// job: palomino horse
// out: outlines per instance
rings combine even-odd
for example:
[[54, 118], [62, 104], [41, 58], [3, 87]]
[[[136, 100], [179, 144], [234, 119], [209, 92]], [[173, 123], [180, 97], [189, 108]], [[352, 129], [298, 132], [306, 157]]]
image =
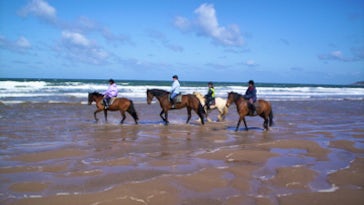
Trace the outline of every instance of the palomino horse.
[[97, 109], [94, 113], [94, 117], [97, 122], [98, 120], [97, 116], [95, 115], [99, 112], [104, 111], [105, 121], [107, 121], [107, 110], [111, 111], [120, 111], [120, 112], [122, 116], [121, 124], [123, 123], [126, 117], [125, 112], [127, 112], [134, 118], [135, 124], [138, 124], [138, 117], [134, 107], [133, 101], [130, 100], [126, 98], [116, 98], [112, 103], [106, 111], [104, 108], [104, 106], [102, 103], [103, 99], [103, 95], [97, 92], [92, 92], [94, 93], [89, 93], [88, 98], [88, 104], [91, 105], [95, 100]]
[[217, 109], [218, 109], [219, 113], [218, 117], [218, 121], [222, 121], [224, 120], [227, 113], [228, 113], [228, 109], [226, 106], [226, 100], [222, 98], [218, 97], [215, 98], [215, 103], [214, 105], [210, 105], [210, 109], [207, 109], [207, 105], [205, 105], [206, 101], [205, 97], [200, 93], [198, 92], [193, 92], [193, 93], [200, 101], [202, 105], [205, 109], [206, 115], [207, 120], [210, 122], [211, 120], [208, 116], [208, 115], [212, 110]]
[[270, 127], [271, 126], [273, 125], [273, 113], [272, 108], [270, 103], [264, 100], [260, 99], [255, 103], [257, 115], [250, 115], [250, 111], [248, 107], [248, 101], [244, 99], [243, 95], [239, 94], [235, 92], [229, 92], [228, 95], [226, 105], [228, 108], [233, 102], [236, 104], [238, 115], [239, 113], [239, 118], [235, 131], [238, 131], [239, 125], [240, 127], [241, 120], [243, 120], [246, 130], [248, 130], [247, 124], [246, 123], [245, 116], [256, 116], [258, 115], [264, 119], [264, 121], [263, 126], [265, 130], [269, 130], [268, 123]]
[[[186, 123], [190, 122], [191, 116], [191, 110], [193, 109], [197, 114], [200, 118], [202, 124], [204, 124], [204, 116], [203, 116], [205, 113], [203, 108], [200, 102], [196, 96], [192, 95], [193, 94], [182, 95], [181, 102], [179, 102], [175, 103], [175, 108], [172, 108], [172, 106], [169, 100], [169, 92], [159, 89], [147, 89], [147, 103], [150, 104], [155, 96], [159, 102], [162, 109], [160, 116], [167, 126], [168, 122], [169, 124], [168, 117], [168, 110], [173, 109], [180, 109], [186, 107], [188, 116]], [[164, 118], [163, 116], [164, 113]]]

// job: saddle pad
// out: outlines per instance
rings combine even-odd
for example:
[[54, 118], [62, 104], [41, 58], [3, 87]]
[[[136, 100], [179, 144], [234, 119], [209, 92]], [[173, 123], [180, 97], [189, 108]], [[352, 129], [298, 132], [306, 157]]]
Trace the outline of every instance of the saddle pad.
[[[175, 98], [174, 97], [175, 103], [179, 103], [182, 102], [182, 94], [178, 94]], [[170, 102], [170, 95], [171, 97], [170, 93], [168, 97], [168, 98]]]
[[[110, 100], [110, 105], [114, 104], [113, 103], [117, 98], [118, 97], [112, 97]], [[102, 99], [101, 104], [104, 105], [104, 101]]]

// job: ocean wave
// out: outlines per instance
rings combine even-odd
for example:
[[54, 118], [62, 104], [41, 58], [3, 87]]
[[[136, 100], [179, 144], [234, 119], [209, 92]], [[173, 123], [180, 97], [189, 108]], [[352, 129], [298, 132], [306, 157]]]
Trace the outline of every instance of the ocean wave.
[[[50, 103], [55, 102], [82, 102], [87, 101], [87, 96], [89, 92], [103, 92], [108, 86], [102, 81], [93, 81], [89, 80], [85, 81], [46, 80], [33, 80], [29, 81], [13, 80], [0, 80], [0, 101], [5, 104], [10, 103], [35, 102], [46, 102]], [[258, 98], [263, 98], [270, 101], [276, 101], [329, 100], [364, 100], [364, 87], [330, 86], [316, 86], [312, 85], [302, 86], [288, 86], [284, 84], [269, 84], [257, 88], [257, 92]], [[122, 82], [118, 83], [119, 91], [119, 97], [125, 97], [130, 98], [136, 101], [145, 101], [146, 95], [146, 90], [154, 88], [162, 89], [168, 91], [170, 87], [167, 82], [143, 81], [132, 82]], [[216, 96], [226, 98], [228, 92], [233, 91], [243, 94], [246, 90], [246, 86], [241, 86], [235, 83], [223, 83], [215, 85]], [[205, 82], [194, 82], [189, 84], [181, 86], [181, 92], [185, 94], [189, 93], [198, 92], [204, 94], [208, 91]]]

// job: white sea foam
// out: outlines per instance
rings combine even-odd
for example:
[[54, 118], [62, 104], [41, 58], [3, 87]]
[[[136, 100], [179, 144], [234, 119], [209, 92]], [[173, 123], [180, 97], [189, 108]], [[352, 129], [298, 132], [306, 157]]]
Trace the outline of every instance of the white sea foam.
[[[0, 80], [0, 101], [7, 104], [26, 102], [79, 102], [87, 100], [87, 96], [89, 92], [103, 92], [108, 87], [104, 82], [82, 81], [60, 81], [42, 80], [34, 81]], [[272, 86], [268, 85], [257, 87], [257, 92], [258, 98], [263, 98], [270, 101], [304, 101], [315, 100], [364, 100], [364, 87], [328, 86], [329, 87], [318, 86], [288, 86], [276, 84], [272, 84]], [[128, 82], [122, 82], [118, 83], [119, 91], [119, 97], [126, 97], [138, 101], [145, 101], [147, 89], [157, 88], [169, 91], [170, 87], [165, 82], [160, 84], [152, 81], [145, 81], [134, 85]], [[245, 91], [246, 87], [236, 85], [232, 83], [232, 85], [224, 84], [215, 86], [216, 96], [226, 98], [228, 92], [233, 91], [243, 94]], [[189, 93], [198, 92], [204, 94], [208, 91], [206, 85], [202, 83], [190, 85], [181, 85], [181, 92], [185, 94]]]

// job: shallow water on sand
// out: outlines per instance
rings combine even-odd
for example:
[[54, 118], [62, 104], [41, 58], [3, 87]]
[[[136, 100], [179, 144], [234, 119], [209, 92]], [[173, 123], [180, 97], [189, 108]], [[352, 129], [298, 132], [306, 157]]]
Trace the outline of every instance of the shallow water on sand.
[[[158, 104], [147, 105], [143, 103], [135, 104], [140, 120], [139, 125], [135, 125], [129, 114], [124, 125], [120, 125], [120, 112], [109, 113], [109, 121], [105, 123], [102, 113], [97, 114], [100, 120], [97, 124], [93, 118], [94, 107], [80, 104], [44, 104], [30, 103], [6, 105], [0, 105], [0, 204], [46, 204], [50, 201], [54, 204], [74, 203], [81, 204], [221, 204], [289, 204], [290, 200], [313, 197], [322, 203], [339, 202], [363, 204], [364, 169], [362, 164], [364, 156], [364, 101], [327, 101], [301, 102], [273, 102], [275, 126], [268, 132], [262, 130], [262, 119], [247, 117], [249, 131], [245, 131], [243, 125], [238, 132], [234, 132], [238, 117], [235, 106], [230, 107], [226, 122], [211, 122], [201, 127], [194, 112], [190, 125], [184, 123], [187, 117], [186, 109], [169, 112], [170, 125], [164, 126], [159, 116], [160, 109]], [[336, 200], [326, 194], [341, 196], [340, 200]], [[217, 119], [217, 111], [213, 111], [210, 118]], [[302, 200], [297, 204], [304, 204], [308, 201]]]

